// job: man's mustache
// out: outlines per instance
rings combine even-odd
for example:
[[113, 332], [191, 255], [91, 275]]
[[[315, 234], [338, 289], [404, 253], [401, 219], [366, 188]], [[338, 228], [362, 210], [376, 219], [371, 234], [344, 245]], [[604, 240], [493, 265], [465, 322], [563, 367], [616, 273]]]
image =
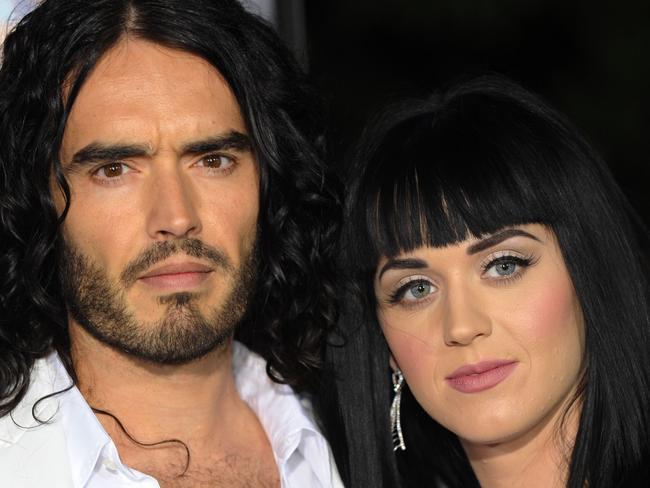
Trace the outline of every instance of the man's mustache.
[[146, 271], [154, 265], [176, 254], [186, 254], [192, 257], [207, 260], [219, 267], [231, 272], [235, 270], [225, 254], [216, 248], [205, 244], [197, 239], [189, 238], [181, 240], [174, 240], [157, 242], [143, 252], [126, 266], [119, 278], [125, 286], [129, 287]]

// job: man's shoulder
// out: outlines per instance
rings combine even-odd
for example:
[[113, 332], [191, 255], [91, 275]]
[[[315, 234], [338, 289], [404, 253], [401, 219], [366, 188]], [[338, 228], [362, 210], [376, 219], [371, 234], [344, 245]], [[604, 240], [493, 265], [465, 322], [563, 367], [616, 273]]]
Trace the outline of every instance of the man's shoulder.
[[[25, 430], [24, 434], [14, 438], [10, 441], [0, 439], [0, 470], [3, 486], [19, 486], [23, 488], [39, 488], [45, 486], [72, 486], [72, 481], [69, 463], [66, 439], [62, 428], [56, 423], [47, 423], [37, 427]], [[10, 423], [14, 424], [14, 420], [9, 414], [0, 420], [1, 428]]]
[[36, 361], [31, 371], [29, 387], [22, 400], [11, 413], [0, 418], [0, 472], [2, 476], [3, 485], [24, 487], [61, 486], [72, 486], [65, 434], [57, 416], [58, 406], [56, 399], [48, 396], [55, 392], [56, 372], [52, 369], [49, 358], [43, 358]]
[[52, 367], [50, 355], [35, 361], [30, 372], [29, 385], [22, 399], [11, 412], [0, 419], [0, 441], [11, 444], [19, 439], [24, 433], [40, 430], [53, 423], [51, 418], [57, 413], [57, 405], [51, 395], [56, 392], [55, 385], [57, 381], [55, 368]]

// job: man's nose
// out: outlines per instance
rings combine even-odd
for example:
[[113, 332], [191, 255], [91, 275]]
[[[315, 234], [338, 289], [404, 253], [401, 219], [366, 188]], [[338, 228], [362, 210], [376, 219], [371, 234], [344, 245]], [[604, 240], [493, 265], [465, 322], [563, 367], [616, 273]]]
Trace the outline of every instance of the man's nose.
[[150, 183], [149, 196], [149, 213], [147, 221], [147, 232], [154, 240], [163, 240], [195, 236], [201, 232], [201, 223], [198, 211], [197, 197], [188, 178], [182, 174], [182, 168], [172, 168], [158, 170]]
[[488, 337], [492, 331], [492, 323], [489, 311], [481, 299], [480, 294], [472, 291], [470, 287], [458, 287], [447, 289], [445, 300], [443, 323], [444, 342], [449, 346], [462, 346], [470, 344], [479, 337]]

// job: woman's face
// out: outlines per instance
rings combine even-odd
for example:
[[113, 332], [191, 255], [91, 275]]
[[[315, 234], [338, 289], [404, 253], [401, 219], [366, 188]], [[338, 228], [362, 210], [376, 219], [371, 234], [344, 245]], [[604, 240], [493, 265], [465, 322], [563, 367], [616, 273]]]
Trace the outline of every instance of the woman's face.
[[379, 262], [375, 279], [378, 318], [396, 364], [401, 369], [414, 396], [431, 417], [458, 435], [465, 446], [501, 443], [524, 438], [539, 431], [559, 417], [574, 394], [583, 369], [584, 345], [584, 325], [578, 301], [553, 232], [541, 224], [505, 228], [491, 235], [442, 248], [423, 247]]

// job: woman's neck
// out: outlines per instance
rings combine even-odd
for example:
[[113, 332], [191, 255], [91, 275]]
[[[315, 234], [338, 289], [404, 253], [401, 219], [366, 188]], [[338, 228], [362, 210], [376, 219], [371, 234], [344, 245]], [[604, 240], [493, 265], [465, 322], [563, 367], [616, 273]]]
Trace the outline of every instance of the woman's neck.
[[469, 459], [475, 474], [482, 488], [560, 488], [566, 486], [570, 459], [578, 428], [580, 408], [578, 404], [574, 405], [563, 419], [567, 407], [565, 403], [534, 429], [522, 435], [496, 443], [487, 444], [460, 440]]

